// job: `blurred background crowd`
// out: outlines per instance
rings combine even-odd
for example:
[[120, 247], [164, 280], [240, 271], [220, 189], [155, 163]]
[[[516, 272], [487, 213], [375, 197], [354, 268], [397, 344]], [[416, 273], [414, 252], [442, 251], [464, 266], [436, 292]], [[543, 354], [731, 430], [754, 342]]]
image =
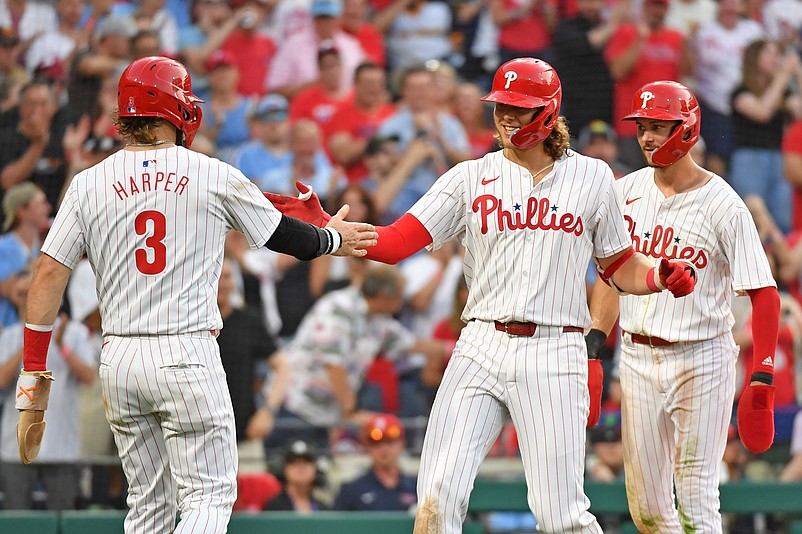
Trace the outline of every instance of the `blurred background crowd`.
[[[192, 148], [233, 164], [263, 190], [294, 195], [296, 179], [313, 186], [331, 213], [347, 202], [351, 219], [387, 225], [401, 215], [453, 164], [496, 150], [491, 109], [480, 101], [498, 64], [518, 56], [535, 56], [554, 64], [563, 82], [563, 107], [576, 151], [605, 160], [619, 177], [643, 165], [633, 122], [622, 122], [637, 87], [657, 79], [678, 80], [693, 88], [702, 106], [702, 141], [695, 147], [695, 160], [724, 177], [749, 205], [783, 293], [783, 320], [776, 362], [777, 438], [773, 450], [757, 459], [745, 453], [732, 429], [724, 467], [725, 479], [802, 479], [802, 417], [797, 418], [802, 391], [802, 0], [0, 0], [0, 393], [0, 484], [4, 508], [122, 507], [125, 494], [97, 383], [101, 331], [91, 267], [80, 264], [71, 280], [49, 358], [56, 376], [48, 419], [59, 446], [43, 448], [36, 465], [24, 467], [17, 459], [12, 385], [20, 367], [22, 334], [19, 318], [41, 241], [71, 177], [123, 147], [111, 121], [119, 75], [132, 59], [150, 55], [172, 56], [189, 66], [195, 91], [203, 100], [203, 122]], [[267, 250], [249, 250], [241, 236], [229, 236], [218, 302], [225, 326], [218, 339], [234, 404], [242, 467], [239, 509], [407, 509], [415, 504], [414, 469], [430, 404], [461, 328], [460, 313], [466, 299], [459, 243], [420, 254], [393, 268], [364, 261], [326, 256], [305, 264]], [[617, 331], [608, 338], [604, 413], [599, 426], [588, 433], [588, 477], [595, 480], [622, 478], [616, 359]], [[751, 337], [749, 299], [737, 299], [735, 337], [741, 347], [739, 370], [750, 369]], [[507, 427], [490, 453], [493, 458], [513, 459], [518, 455], [514, 431]], [[334, 469], [351, 458], [368, 471], [351, 483], [358, 470]], [[501, 518], [496, 529], [533, 527]], [[596, 270], [588, 269], [589, 288]]]

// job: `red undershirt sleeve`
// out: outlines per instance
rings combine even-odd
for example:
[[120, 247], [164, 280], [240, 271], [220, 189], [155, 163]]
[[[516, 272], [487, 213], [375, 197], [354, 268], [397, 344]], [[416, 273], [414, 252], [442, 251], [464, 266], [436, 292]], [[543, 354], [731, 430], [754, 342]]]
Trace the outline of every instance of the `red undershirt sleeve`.
[[402, 260], [407, 258], [432, 243], [433, 239], [423, 224], [413, 215], [407, 213], [389, 226], [377, 226], [376, 230], [379, 235], [377, 246], [365, 248], [368, 252], [364, 258], [389, 264], [396, 264]]
[[764, 287], [747, 291], [752, 304], [753, 366], [752, 372], [764, 372], [773, 373], [773, 365], [767, 365], [761, 364], [768, 355], [773, 362], [778, 338], [780, 309], [780, 298], [776, 287]]

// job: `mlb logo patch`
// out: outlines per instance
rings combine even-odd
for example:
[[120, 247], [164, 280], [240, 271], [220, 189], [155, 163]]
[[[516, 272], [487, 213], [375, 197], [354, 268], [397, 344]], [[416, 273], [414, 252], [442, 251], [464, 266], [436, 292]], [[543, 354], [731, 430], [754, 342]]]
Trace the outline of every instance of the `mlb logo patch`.
[[134, 107], [128, 107], [127, 110], [128, 113], [136, 113], [136, 108]]
[[144, 168], [153, 167], [156, 165], [156, 159], [151, 159], [153, 160], [147, 160], [143, 161], [142, 165]]

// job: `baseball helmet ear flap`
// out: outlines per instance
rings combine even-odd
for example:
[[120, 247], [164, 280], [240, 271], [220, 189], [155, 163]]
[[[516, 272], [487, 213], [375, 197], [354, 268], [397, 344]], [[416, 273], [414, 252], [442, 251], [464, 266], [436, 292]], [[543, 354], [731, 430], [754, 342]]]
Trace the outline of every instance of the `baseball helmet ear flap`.
[[532, 58], [516, 58], [500, 66], [494, 76], [491, 92], [481, 99], [485, 101], [506, 104], [512, 106], [531, 109], [540, 108], [530, 123], [513, 133], [510, 140], [517, 148], [528, 149], [548, 138], [558, 121], [562, 93], [560, 80], [552, 66], [543, 60]]
[[678, 121], [668, 139], [657, 149], [651, 155], [651, 160], [654, 165], [661, 167], [669, 166], [685, 156], [698, 141], [700, 136], [701, 114], [698, 102], [694, 94], [686, 87], [679, 83], [671, 81], [659, 81], [646, 84], [636, 92], [633, 100], [631, 113], [626, 116], [621, 120], [634, 120], [638, 118], [644, 118], [657, 120]]

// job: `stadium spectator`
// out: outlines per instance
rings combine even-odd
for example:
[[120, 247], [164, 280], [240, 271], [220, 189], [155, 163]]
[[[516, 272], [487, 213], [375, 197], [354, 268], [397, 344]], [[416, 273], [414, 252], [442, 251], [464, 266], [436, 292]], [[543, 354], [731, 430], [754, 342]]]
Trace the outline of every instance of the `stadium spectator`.
[[344, 185], [344, 178], [340, 169], [332, 166], [323, 150], [321, 129], [314, 121], [307, 119], [301, 119], [291, 125], [289, 146], [290, 156], [286, 164], [269, 169], [260, 177], [260, 185], [264, 191], [276, 192], [284, 194], [295, 194], [295, 182], [300, 181], [312, 187], [322, 200], [331, 198], [335, 192]]
[[762, 15], [762, 21], [766, 29], [769, 38], [779, 43], [782, 47], [789, 46], [796, 48], [798, 51], [802, 51], [802, 3], [798, 0], [770, 0], [765, 3]]
[[798, 119], [786, 129], [783, 135], [781, 149], [783, 160], [783, 166], [786, 178], [793, 188], [793, 210], [791, 230], [796, 231], [802, 230], [802, 119]]
[[32, 42], [25, 56], [25, 65], [28, 72], [32, 73], [36, 67], [43, 64], [48, 65], [58, 60], [67, 65], [72, 64], [72, 59], [77, 52], [86, 48], [89, 44], [90, 30], [81, 25], [81, 18], [83, 14], [84, 0], [57, 0], [55, 5], [58, 21], [58, 25], [55, 30], [38, 35]]
[[577, 0], [578, 13], [575, 17], [561, 21], [554, 31], [552, 44], [555, 68], [558, 70], [563, 86], [562, 114], [567, 118], [573, 137], [577, 136], [580, 130], [593, 120], [597, 119], [610, 123], [612, 118], [613, 84], [608, 67], [603, 58], [603, 52], [608, 42], [619, 26], [631, 17], [631, 0], [620, 0], [606, 20], [602, 18], [604, 4], [603, 0]]
[[240, 78], [240, 71], [234, 55], [227, 51], [221, 49], [212, 54], [205, 63], [205, 67], [209, 82], [209, 94], [205, 103], [201, 104], [204, 119], [198, 132], [216, 145], [216, 154], [218, 158], [229, 163], [236, 161], [237, 152], [250, 138], [248, 115], [254, 103], [237, 91]]
[[6, 112], [18, 105], [20, 88], [27, 82], [29, 78], [26, 72], [17, 62], [19, 40], [11, 27], [0, 27], [0, 126], [3, 125]]
[[41, 82], [31, 82], [21, 89], [17, 118], [0, 129], [0, 137], [3, 141], [0, 145], [0, 189], [7, 192], [14, 185], [27, 181], [32, 181], [41, 187], [51, 205], [56, 206], [66, 175], [66, 164], [62, 142], [66, 126], [66, 110], [57, 108], [54, 91], [48, 83]]
[[0, 4], [0, 27], [13, 29], [14, 33], [20, 38], [23, 49], [27, 49], [31, 42], [40, 35], [57, 30], [58, 24], [56, 11], [50, 3], [42, 2], [33, 2], [25, 0], [3, 0]]
[[669, 0], [644, 0], [640, 19], [620, 25], [610, 39], [604, 53], [614, 83], [613, 100], [613, 124], [620, 139], [621, 159], [625, 164], [633, 168], [639, 168], [643, 162], [643, 157], [636, 138], [636, 126], [634, 121], [626, 121], [620, 120], [631, 110], [632, 96], [638, 89], [647, 83], [658, 80], [669, 80], [680, 81], [682, 74], [682, 66], [684, 35], [678, 31], [666, 27], [664, 23]]
[[2, 204], [4, 219], [3, 234], [0, 238], [0, 329], [19, 323], [19, 318], [10, 297], [11, 287], [19, 273], [31, 268], [39, 253], [41, 233], [47, 223], [51, 208], [42, 189], [30, 182], [24, 182], [13, 187], [5, 193]]
[[271, 70], [277, 54], [277, 47], [274, 41], [268, 36], [258, 31], [273, 4], [260, 0], [248, 0], [237, 3], [241, 6], [233, 18], [237, 21], [236, 27], [230, 30], [220, 48], [228, 52], [235, 61], [240, 75], [237, 89], [240, 94], [247, 97], [257, 97], [266, 94], [266, 81], [271, 74]]
[[499, 59], [501, 64], [518, 57], [535, 57], [551, 62], [551, 34], [558, 21], [557, 1], [553, 0], [490, 0], [490, 6], [493, 22], [499, 27]]
[[318, 52], [318, 68], [320, 75], [317, 82], [298, 92], [290, 101], [289, 114], [291, 120], [296, 121], [302, 118], [315, 121], [322, 129], [326, 128], [339, 105], [351, 97], [351, 92], [342, 86], [342, 62], [338, 50], [329, 43], [324, 43], [322, 47]]
[[362, 63], [354, 72], [354, 99], [343, 102], [330, 120], [326, 133], [328, 148], [334, 163], [343, 167], [349, 181], [356, 182], [365, 178], [369, 174], [363, 159], [368, 142], [374, 135], [383, 121], [393, 114], [395, 108], [389, 101], [389, 96], [386, 86], [386, 76], [384, 70], [374, 63]]
[[479, 158], [498, 148], [495, 138], [495, 132], [485, 118], [485, 106], [480, 99], [483, 94], [480, 88], [475, 83], [462, 83], [457, 86], [454, 94], [453, 107], [453, 113], [463, 126], [469, 141], [471, 158]]
[[416, 67], [407, 70], [401, 80], [401, 104], [396, 113], [383, 122], [377, 133], [382, 136], [398, 136], [401, 150], [405, 150], [414, 139], [421, 138], [432, 144], [437, 150], [437, 154], [416, 167], [408, 181], [404, 184], [387, 212], [393, 220], [408, 210], [432, 185], [445, 169], [470, 157], [470, 147], [466, 133], [459, 121], [453, 115], [437, 110], [434, 106], [433, 93], [435, 89], [433, 73], [425, 68]]
[[[266, 330], [260, 315], [256, 312], [240, 305], [235, 305], [231, 295], [236, 289], [235, 272], [232, 258], [224, 259], [218, 287], [217, 303], [223, 320], [223, 327], [217, 339], [234, 410], [236, 434], [238, 443], [247, 439], [258, 439], [268, 435], [273, 425], [273, 416], [277, 413], [289, 381], [289, 365], [276, 350], [276, 341]], [[272, 398], [264, 406], [257, 409], [256, 392], [256, 376], [257, 364], [266, 360], [272, 370]]]
[[729, 183], [743, 197], [754, 194], [763, 198], [777, 224], [785, 234], [791, 228], [792, 189], [784, 175], [781, 145], [784, 125], [790, 117], [802, 117], [800, 110], [800, 95], [791, 92], [792, 86], [802, 87], [802, 67], [799, 56], [792, 49], [782, 54], [776, 43], [766, 40], [758, 40], [749, 45], [744, 52], [741, 83], [733, 92], [731, 98], [733, 129], [733, 149], [730, 168]]
[[715, 19], [717, 8], [717, 2], [714, 0], [676, 0], [669, 3], [669, 8], [666, 16], [665, 23], [668, 28], [676, 29], [685, 35], [691, 36], [704, 24], [712, 21]]
[[243, 145], [237, 156], [236, 165], [243, 173], [247, 177], [265, 191], [262, 182], [263, 175], [270, 169], [289, 164], [292, 157], [289, 146], [288, 102], [283, 96], [276, 94], [268, 94], [258, 102], [249, 118], [250, 141]]
[[205, 71], [205, 62], [214, 52], [218, 50], [231, 32], [239, 26], [241, 19], [249, 12], [246, 7], [233, 12], [227, 0], [192, 0], [191, 9], [191, 15], [192, 25], [181, 29], [179, 41], [179, 56], [191, 72], [193, 83], [193, 89], [200, 97], [205, 97], [209, 81], [203, 75]]
[[338, 50], [342, 61], [343, 71], [342, 87], [347, 90], [352, 87], [355, 69], [365, 60], [365, 55], [358, 41], [342, 29], [341, 23], [342, 5], [340, 0], [313, 0], [311, 8], [313, 19], [312, 27], [289, 37], [281, 45], [273, 62], [267, 84], [271, 91], [278, 92], [290, 98], [307, 86], [315, 82], [319, 77], [317, 57], [319, 49], [327, 43]]
[[359, 43], [365, 54], [366, 60], [376, 63], [377, 65], [384, 66], [386, 61], [385, 52], [384, 36], [373, 24], [367, 21], [368, 10], [369, 8], [367, 0], [343, 0], [342, 26], [343, 30], [354, 37]]
[[416, 477], [403, 473], [399, 465], [399, 460], [405, 449], [404, 428], [399, 419], [391, 414], [377, 414], [366, 422], [361, 431], [362, 440], [371, 458], [371, 465], [368, 471], [356, 479], [342, 485], [336, 498], [334, 508], [343, 511], [409, 511], [417, 504]]
[[140, 30], [132, 39], [131, 45], [132, 51], [132, 58], [138, 58], [158, 55], [162, 55], [162, 48], [158, 32], [151, 30]]
[[690, 40], [690, 46], [693, 52], [694, 62], [693, 72], [696, 83], [696, 92], [704, 119], [701, 125], [701, 134], [706, 140], [707, 150], [706, 167], [720, 176], [727, 176], [727, 166], [732, 149], [732, 132], [730, 96], [741, 80], [743, 52], [749, 44], [763, 35], [763, 29], [757, 22], [743, 17], [745, 10], [745, 0], [720, 0], [716, 18], [701, 24]]
[[360, 285], [352, 285], [344, 289], [328, 293], [318, 300], [304, 318], [290, 344], [283, 349], [292, 365], [294, 387], [288, 390], [285, 404], [279, 416], [279, 422], [290, 422], [284, 428], [276, 427], [266, 440], [266, 449], [286, 443], [291, 438], [304, 439], [320, 447], [328, 447], [330, 429], [343, 424], [363, 424], [374, 414], [362, 409], [357, 403], [357, 393], [364, 379], [366, 370], [379, 353], [390, 359], [396, 359], [412, 351], [426, 354], [430, 358], [441, 359], [444, 355], [444, 345], [438, 341], [418, 339], [391, 316], [399, 311], [403, 303], [403, 277], [397, 269], [389, 266], [368, 268]]
[[264, 507], [265, 511], [293, 511], [299, 514], [304, 515], [328, 509], [326, 505], [314, 496], [314, 489], [322, 483], [322, 472], [318, 464], [320, 455], [313, 446], [302, 440], [294, 440], [286, 448], [282, 460], [276, 468], [276, 474], [283, 486], [281, 493], [268, 501]]
[[422, 64], [429, 59], [447, 60], [452, 53], [452, 43], [450, 37], [452, 22], [451, 10], [447, 3], [438, 1], [418, 0], [395, 0], [386, 7], [378, 11], [374, 17], [373, 21], [377, 28], [385, 34], [388, 65], [393, 69], [403, 69]]
[[103, 82], [112, 78], [116, 80], [131, 60], [131, 38], [137, 33], [132, 19], [116, 15], [109, 15], [100, 22], [95, 30], [96, 43], [91, 47], [77, 54], [70, 69], [70, 77], [68, 89], [70, 108], [74, 116], [88, 115], [97, 117], [97, 99]]
[[[15, 388], [7, 387], [22, 368], [23, 323], [18, 323], [3, 330], [0, 334], [0, 389], [5, 388], [5, 400], [0, 421], [0, 487], [4, 494], [4, 510], [24, 510], [33, 508], [33, 492], [40, 483], [47, 493], [47, 510], [75, 510], [79, 491], [79, 469], [80, 451], [78, 402], [80, 384], [91, 384], [97, 373], [97, 357], [89, 342], [89, 331], [83, 324], [69, 320], [66, 314], [61, 314], [54, 324], [53, 336], [48, 349], [48, 359], [53, 371], [61, 378], [51, 386], [48, 422], [49, 432], [45, 433], [35, 465], [25, 465], [20, 461], [16, 429]], [[18, 312], [24, 309], [30, 284], [30, 271], [17, 277], [11, 293]]]
[[577, 144], [577, 151], [584, 155], [600, 159], [609, 165], [613, 171], [615, 178], [620, 178], [629, 173], [631, 169], [618, 160], [618, 156], [619, 152], [615, 130], [612, 126], [605, 122], [600, 120], [594, 120], [585, 126], [579, 133]]
[[161, 45], [161, 55], [174, 57], [179, 52], [179, 26], [174, 16], [165, 6], [166, 0], [140, 0], [135, 3], [135, 8], [130, 15], [134, 21], [137, 32], [149, 31], [155, 32]]

